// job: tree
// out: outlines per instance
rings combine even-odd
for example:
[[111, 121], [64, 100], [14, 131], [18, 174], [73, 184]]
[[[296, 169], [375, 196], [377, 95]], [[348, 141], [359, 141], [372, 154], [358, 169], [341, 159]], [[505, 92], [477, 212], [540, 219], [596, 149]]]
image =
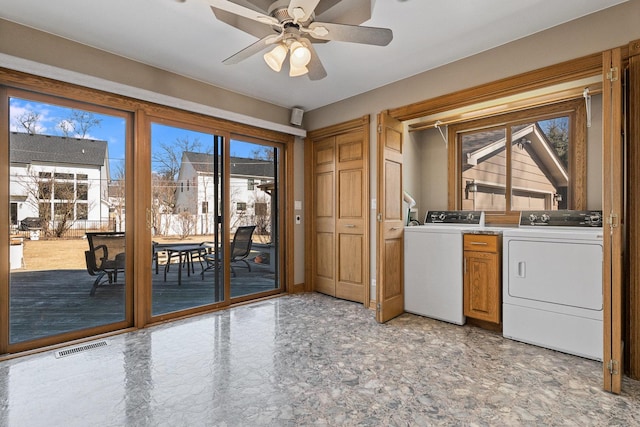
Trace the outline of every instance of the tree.
[[274, 161], [275, 159], [276, 148], [267, 146], [262, 146], [251, 151], [254, 159], [257, 159], [270, 161]]
[[38, 129], [38, 123], [41, 117], [41, 115], [32, 111], [26, 111], [18, 116], [17, 116], [15, 120], [17, 127], [23, 127], [28, 134], [36, 134]]
[[87, 212], [93, 207], [92, 203], [79, 203], [83, 198], [81, 194], [89, 191], [88, 185], [82, 191], [71, 179], [57, 177], [57, 175], [68, 175], [63, 173], [36, 171], [32, 170], [28, 175], [21, 177], [21, 183], [27, 195], [26, 202], [30, 204], [41, 220], [44, 235], [52, 235], [56, 237], [61, 237], [73, 226], [82, 205]]
[[60, 121], [56, 126], [62, 133], [66, 137], [86, 138], [90, 130], [96, 127], [100, 127], [101, 125], [102, 119], [96, 118], [94, 114], [91, 112], [80, 110], [71, 110], [69, 117]]
[[166, 235], [170, 228], [170, 215], [174, 213], [177, 195], [176, 192], [178, 175], [180, 170], [183, 153], [189, 151], [197, 152], [200, 148], [201, 144], [197, 138], [192, 140], [188, 137], [176, 138], [174, 143], [161, 142], [152, 154], [152, 160], [154, 167], [152, 178], [153, 187], [152, 194], [152, 205], [154, 221], [154, 225], [159, 234]]
[[562, 163], [564, 167], [568, 169], [569, 159], [569, 135], [568, 122], [567, 118], [555, 118], [545, 122], [544, 132]]
[[113, 213], [117, 226], [117, 231], [124, 231], [125, 199], [125, 174], [124, 167], [120, 164], [115, 168], [114, 178], [109, 185], [109, 191], [110, 207]]

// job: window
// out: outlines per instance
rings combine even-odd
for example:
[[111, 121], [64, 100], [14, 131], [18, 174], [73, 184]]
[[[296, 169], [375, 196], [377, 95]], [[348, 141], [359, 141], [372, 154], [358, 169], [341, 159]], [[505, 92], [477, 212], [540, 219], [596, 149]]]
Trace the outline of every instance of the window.
[[208, 205], [209, 205], [208, 201], [203, 201], [202, 204], [202, 214], [207, 214], [208, 212]]
[[60, 182], [56, 181], [54, 187], [54, 198], [58, 200], [71, 200], [75, 199], [74, 188], [74, 184], [71, 182]]
[[237, 202], [236, 206], [236, 210], [239, 211], [246, 211], [247, 209], [247, 204], [244, 202]]
[[38, 182], [38, 198], [42, 200], [48, 200], [52, 197], [51, 196], [52, 183], [48, 180], [44, 181], [42, 181]]
[[73, 204], [69, 203], [54, 203], [54, 220], [61, 221], [67, 219], [73, 219]]
[[254, 190], [255, 186], [255, 180], [253, 178], [249, 178], [247, 181], [247, 189], [251, 191]]
[[268, 213], [267, 207], [267, 203], [261, 202], [257, 202], [254, 204], [255, 214], [257, 216], [266, 216]]
[[85, 203], [77, 203], [76, 208], [76, 219], [83, 220], [87, 220], [88, 218], [88, 205]]
[[80, 200], [88, 200], [88, 184], [84, 183], [78, 183], [77, 186], [77, 199]]
[[575, 100], [503, 115], [452, 125], [450, 131], [456, 134], [456, 176], [452, 177], [457, 183], [457, 207], [464, 210], [482, 210], [490, 212], [506, 212], [527, 210], [584, 209], [586, 173], [585, 157], [586, 147], [586, 120], [583, 100]]

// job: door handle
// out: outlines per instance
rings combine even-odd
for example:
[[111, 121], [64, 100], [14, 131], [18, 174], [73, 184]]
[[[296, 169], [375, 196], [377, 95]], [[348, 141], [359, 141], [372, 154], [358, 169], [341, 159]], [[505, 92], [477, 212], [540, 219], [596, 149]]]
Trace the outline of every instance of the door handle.
[[520, 262], [518, 262], [517, 275], [520, 278], [525, 278], [526, 274], [526, 262], [522, 261]]

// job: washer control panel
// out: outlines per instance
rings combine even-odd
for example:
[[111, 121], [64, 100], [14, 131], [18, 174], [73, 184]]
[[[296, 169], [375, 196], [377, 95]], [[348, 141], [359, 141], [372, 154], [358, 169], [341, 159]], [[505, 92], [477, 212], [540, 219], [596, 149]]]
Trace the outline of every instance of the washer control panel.
[[479, 225], [484, 226], [484, 213], [481, 211], [428, 211], [425, 217], [424, 224], [458, 224]]

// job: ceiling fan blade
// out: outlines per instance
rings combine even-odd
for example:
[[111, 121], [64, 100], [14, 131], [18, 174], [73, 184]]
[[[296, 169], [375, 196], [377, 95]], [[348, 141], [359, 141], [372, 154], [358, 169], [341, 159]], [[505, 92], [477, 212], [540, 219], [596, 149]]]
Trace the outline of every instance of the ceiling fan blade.
[[231, 65], [236, 64], [263, 50], [268, 46], [275, 43], [281, 39], [281, 36], [273, 35], [269, 35], [259, 40], [233, 55], [224, 60], [223, 63], [227, 65]]
[[269, 7], [273, 4], [274, 0], [229, 0], [229, 1], [249, 9], [255, 10], [268, 15]]
[[389, 44], [393, 38], [392, 30], [385, 28], [350, 25], [318, 22], [312, 22], [309, 26], [307, 31], [304, 32], [315, 38], [323, 40], [330, 40], [385, 46]]
[[272, 34], [276, 33], [273, 26], [264, 24], [254, 20], [219, 9], [212, 7], [211, 8], [218, 20], [256, 37], [257, 38], [262, 38]]
[[288, 12], [289, 16], [293, 17], [295, 21], [300, 22], [306, 22], [310, 18], [314, 11], [320, 0], [290, 0], [288, 8]]
[[219, 20], [218, 13], [220, 11], [227, 12], [265, 24], [270, 25], [280, 25], [279, 21], [275, 18], [267, 15], [244, 7], [226, 0], [207, 0], [213, 11], [216, 16]]
[[311, 54], [311, 59], [307, 66], [309, 79], [313, 81], [320, 80], [326, 77], [327, 73], [324, 67], [321, 62], [317, 53], [308, 39], [302, 37], [298, 40], [303, 44], [310, 50]]

